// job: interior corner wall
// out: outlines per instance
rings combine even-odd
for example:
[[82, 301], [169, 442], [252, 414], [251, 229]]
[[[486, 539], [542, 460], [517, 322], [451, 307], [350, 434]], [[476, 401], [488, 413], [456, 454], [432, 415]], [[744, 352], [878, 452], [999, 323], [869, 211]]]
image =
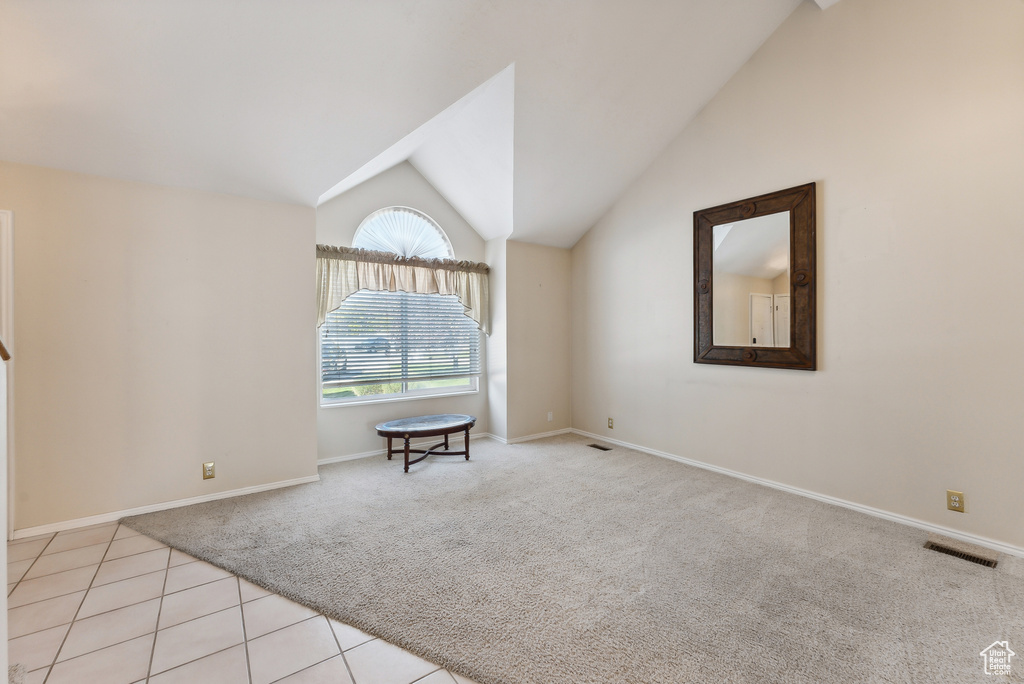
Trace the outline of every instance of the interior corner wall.
[[489, 283], [491, 323], [491, 333], [486, 338], [488, 403], [487, 408], [489, 432], [498, 439], [504, 441], [508, 439], [508, 413], [507, 288], [507, 240], [503, 237], [489, 240], [485, 243], [486, 261], [490, 266]]
[[[484, 241], [464, 219], [410, 163], [404, 162], [385, 171], [319, 206], [316, 211], [316, 243], [338, 246], [351, 246], [354, 235], [361, 222], [374, 211], [391, 206], [408, 206], [424, 212], [438, 223], [448, 236], [457, 259], [487, 262]], [[377, 436], [374, 426], [381, 422], [398, 418], [441, 413], [461, 413], [477, 416], [475, 433], [489, 432], [488, 407], [488, 379], [486, 375], [480, 379], [480, 388], [477, 393], [444, 397], [406, 399], [376, 403], [323, 406], [318, 408], [316, 425], [318, 458], [325, 460], [384, 450], [383, 438]], [[487, 368], [489, 347], [481, 364]], [[313, 354], [317, 353], [318, 340], [314, 339]], [[309, 325], [315, 330], [315, 313]]]
[[508, 439], [512, 440], [570, 428], [570, 412], [571, 254], [568, 249], [507, 241], [507, 353]]
[[[314, 210], [308, 208], [0, 162], [0, 207], [14, 211], [14, 308], [17, 362], [14, 400], [15, 530], [315, 475], [315, 311]], [[216, 462], [216, 478], [203, 481], [202, 463]]]
[[[845, 0], [824, 12], [804, 2], [572, 250], [573, 335], [572, 362], [573, 427], [1022, 548], [1024, 544], [1024, 461], [1020, 454], [1019, 426], [1024, 412], [1024, 359], [1012, 352], [1024, 334], [1019, 298], [1024, 289], [1024, 220], [1019, 201], [1024, 170], [1024, 4], [1018, 0]], [[818, 372], [693, 364], [692, 212], [811, 181], [817, 181], [818, 303]], [[947, 511], [945, 490], [966, 492], [967, 514]], [[615, 430], [604, 427], [608, 416], [615, 417]]]

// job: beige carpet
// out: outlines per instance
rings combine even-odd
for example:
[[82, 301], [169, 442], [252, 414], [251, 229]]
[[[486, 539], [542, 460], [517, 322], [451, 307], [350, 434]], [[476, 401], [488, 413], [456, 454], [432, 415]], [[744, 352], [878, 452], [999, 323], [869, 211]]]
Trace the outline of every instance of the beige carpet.
[[[924, 532], [622, 448], [603, 453], [586, 447], [584, 439], [567, 436], [507, 447], [488, 440], [474, 441], [471, 462], [458, 457], [432, 457], [403, 475], [401, 463], [379, 457], [321, 467], [321, 482], [124, 519], [122, 523], [486, 684], [752, 682], [986, 682], [980, 651], [998, 639], [1024, 654], [1024, 561], [1003, 556], [995, 570], [924, 549]], [[1011, 678], [999, 681], [1024, 681], [1024, 655]]]

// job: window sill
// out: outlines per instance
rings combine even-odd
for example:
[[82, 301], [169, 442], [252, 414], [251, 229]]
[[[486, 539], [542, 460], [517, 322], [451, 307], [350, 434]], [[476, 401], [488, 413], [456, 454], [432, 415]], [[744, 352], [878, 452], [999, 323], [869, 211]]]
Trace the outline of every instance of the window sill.
[[363, 398], [325, 402], [321, 397], [319, 406], [324, 409], [354, 406], [410, 401], [418, 400], [470, 395], [479, 393], [479, 388], [475, 388], [441, 393], [392, 395], [378, 398]]

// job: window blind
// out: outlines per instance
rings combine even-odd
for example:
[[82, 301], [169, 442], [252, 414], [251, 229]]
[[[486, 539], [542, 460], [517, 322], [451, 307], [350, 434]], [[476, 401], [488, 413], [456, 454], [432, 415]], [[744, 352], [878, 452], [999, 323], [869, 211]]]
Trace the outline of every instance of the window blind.
[[465, 309], [456, 295], [360, 290], [344, 300], [338, 309], [328, 313], [321, 329], [321, 368], [324, 386], [358, 385], [480, 375], [480, 333], [475, 321], [465, 314]]

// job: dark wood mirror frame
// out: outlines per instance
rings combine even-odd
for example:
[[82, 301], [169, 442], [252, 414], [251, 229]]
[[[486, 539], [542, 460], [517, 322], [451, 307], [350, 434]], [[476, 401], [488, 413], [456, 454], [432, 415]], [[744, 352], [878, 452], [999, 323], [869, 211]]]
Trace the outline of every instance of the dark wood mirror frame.
[[[810, 370], [816, 370], [816, 226], [815, 183], [799, 186], [694, 212], [694, 362], [698, 363]], [[714, 226], [786, 211], [790, 211], [790, 293], [791, 297], [790, 348], [713, 345], [713, 278]]]

